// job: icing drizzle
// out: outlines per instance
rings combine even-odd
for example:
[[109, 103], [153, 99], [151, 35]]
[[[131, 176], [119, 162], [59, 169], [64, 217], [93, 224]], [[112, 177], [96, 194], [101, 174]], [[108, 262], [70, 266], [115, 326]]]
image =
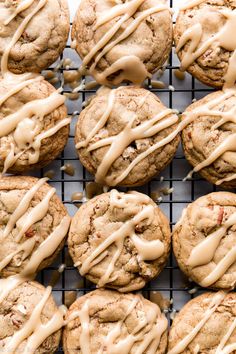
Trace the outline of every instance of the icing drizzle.
[[[94, 143], [91, 143], [92, 140], [100, 130], [104, 127], [108, 120], [115, 103], [115, 96], [118, 89], [115, 90], [111, 90], [108, 96], [107, 108], [101, 118], [88, 136], [84, 141], [80, 141], [76, 146], [77, 149], [88, 146], [88, 151], [93, 151], [105, 146], [110, 146], [101, 163], [97, 170], [96, 177], [96, 182], [101, 183], [105, 183], [111, 186], [115, 186], [122, 182], [136, 165], [150, 154], [162, 146], [166, 145], [168, 140], [170, 141], [178, 135], [178, 130], [168, 137], [153, 145], [144, 152], [138, 155], [128, 167], [116, 178], [108, 176], [107, 175], [112, 165], [132, 142], [141, 139], [150, 138], [161, 131], [177, 123], [179, 118], [170, 109], [166, 109], [151, 119], [135, 127], [132, 126], [135, 123], [136, 115], [132, 114], [125, 128], [120, 133], [115, 136], [102, 139]], [[145, 103], [146, 95], [140, 102], [139, 107], [140, 107]]]
[[[129, 354], [135, 345], [139, 343], [135, 350], [135, 354], [141, 354], [146, 351], [150, 354], [155, 354], [159, 346], [163, 334], [166, 330], [168, 325], [167, 320], [156, 305], [150, 303], [150, 307], [143, 318], [143, 316], [139, 318], [139, 322], [132, 332], [127, 334], [126, 337], [122, 336], [125, 330], [125, 322], [130, 314], [134, 311], [138, 304], [142, 301], [138, 295], [134, 295], [133, 301], [131, 301], [124, 318], [117, 323], [104, 339], [102, 347], [97, 354], [102, 354], [105, 352], [111, 354]], [[75, 311], [72, 315], [71, 319], [79, 318], [81, 324], [80, 349], [82, 354], [91, 354], [90, 321], [89, 311], [90, 307], [90, 298], [83, 305], [80, 311]]]
[[[177, 54], [188, 42], [190, 42], [186, 52], [182, 52], [181, 66], [184, 71], [197, 59], [207, 51], [211, 45], [219, 46], [228, 51], [232, 53], [229, 62], [228, 68], [226, 73], [224, 77], [224, 88], [230, 88], [235, 85], [236, 75], [236, 38], [231, 34], [236, 32], [236, 10], [232, 10], [224, 9], [225, 10], [218, 9], [219, 13], [223, 15], [226, 19], [226, 21], [222, 28], [217, 33], [213, 35], [208, 39], [201, 43], [203, 36], [203, 32], [202, 25], [199, 23], [195, 24], [186, 30], [182, 35], [179, 40], [176, 50]], [[186, 10], [198, 5], [202, 3], [205, 0], [195, 0], [185, 3], [181, 9], [182, 10]]]
[[[42, 140], [52, 136], [58, 132], [62, 128], [70, 124], [72, 118], [66, 118], [60, 121], [51, 128], [44, 132], [40, 133], [43, 118], [65, 103], [65, 98], [56, 91], [47, 98], [32, 101], [26, 104], [15, 113], [11, 114], [0, 120], [0, 138], [7, 136], [8, 140], [7, 147], [9, 152], [5, 159], [2, 173], [6, 173], [17, 161], [22, 155], [27, 153], [27, 158], [30, 164], [36, 164], [39, 160]], [[22, 35], [26, 27], [31, 20], [46, 4], [47, 0], [40, 0], [36, 7], [26, 16], [16, 31], [7, 47], [4, 51], [1, 60], [1, 75], [10, 82], [14, 83], [14, 88], [0, 96], [0, 106], [2, 106], [6, 100], [27, 86], [44, 78], [40, 76], [30, 73], [22, 75], [14, 75], [8, 71], [8, 62], [11, 49], [17, 42]], [[9, 17], [4, 20], [4, 26], [7, 26], [18, 14], [27, 9], [33, 4], [34, 0], [25, 0], [19, 4]]]
[[[29, 239], [20, 244], [15, 252], [6, 256], [0, 263], [0, 271], [8, 265], [16, 254], [23, 251], [23, 260], [31, 255], [30, 259], [23, 269], [19, 274], [4, 279], [0, 279], [0, 303], [19, 285], [34, 278], [40, 264], [54, 253], [67, 234], [70, 224], [70, 216], [65, 216], [52, 232], [38, 247], [34, 252], [33, 250], [36, 243], [35, 239]], [[27, 339], [26, 346], [23, 353], [28, 353], [29, 347], [32, 354], [42, 344], [45, 339], [58, 330], [64, 325], [64, 314], [63, 307], [59, 308], [48, 322], [43, 324], [40, 319], [44, 307], [51, 293], [51, 288], [48, 286], [42, 299], [37, 305], [33, 311], [29, 319], [7, 342], [4, 348], [5, 352], [15, 353], [21, 343]], [[46, 178], [40, 180], [29, 190], [25, 194], [18, 206], [12, 214], [4, 231], [2, 237], [7, 237], [14, 227], [18, 228], [17, 242], [19, 242], [24, 232], [28, 230], [30, 226], [44, 217], [48, 211], [50, 199], [55, 194], [55, 189], [51, 188], [42, 201], [32, 208], [30, 212], [27, 212], [31, 202], [37, 192], [47, 180]]]
[[[213, 297], [209, 307], [206, 311], [201, 321], [193, 328], [191, 332], [187, 335], [178, 343], [170, 350], [169, 350], [167, 354], [179, 354], [185, 351], [189, 345], [201, 330], [218, 307], [224, 300], [227, 294], [223, 292], [217, 292]], [[235, 344], [230, 344], [226, 346], [226, 344], [236, 327], [236, 320], [234, 320], [230, 327], [227, 331], [225, 335], [220, 342], [220, 343], [216, 350], [215, 354], [227, 354], [233, 352], [235, 349]]]
[[[114, 19], [119, 18], [116, 22], [98, 42], [93, 48], [85, 57], [80, 68], [81, 72], [84, 72], [89, 63], [93, 60], [93, 62], [89, 69], [90, 74], [100, 83], [103, 85], [110, 85], [109, 76], [120, 71], [119, 75], [113, 80], [114, 85], [119, 85], [122, 81], [127, 80], [135, 84], [141, 84], [147, 77], [151, 77], [151, 75], [147, 70], [145, 66], [138, 56], [134, 55], [128, 55], [119, 59], [103, 72], [99, 73], [96, 69], [96, 67], [101, 58], [109, 52], [113, 47], [127, 38], [136, 30], [142, 21], [151, 15], [165, 10], [169, 10], [169, 7], [165, 5], [154, 6], [149, 9], [144, 11], [139, 15], [133, 19], [133, 17], [145, 0], [131, 0], [131, 1], [116, 5], [109, 10], [107, 10], [105, 15], [99, 14], [96, 24], [94, 26], [94, 31], [106, 23]], [[132, 18], [132, 21], [120, 35], [115, 38], [118, 32], [122, 29], [122, 25]]]
[[[127, 221], [116, 231], [110, 235], [99, 245], [91, 253], [83, 262], [82, 266], [80, 268], [81, 275], [85, 275], [94, 266], [101, 262], [108, 254], [107, 249], [114, 244], [117, 248], [115, 253], [111, 260], [105, 274], [100, 279], [97, 286], [101, 287], [110, 282], [115, 280], [115, 276], [111, 276], [114, 271], [115, 265], [122, 253], [124, 246], [125, 239], [129, 237], [133, 243], [138, 253], [138, 257], [139, 261], [151, 261], [160, 258], [164, 252], [164, 244], [159, 240], [147, 241], [137, 236], [135, 232], [135, 227], [143, 221], [147, 220], [149, 226], [154, 218], [154, 207], [150, 203], [150, 198], [140, 193], [134, 192], [123, 194], [115, 190], [112, 190], [110, 196], [110, 208], [120, 208], [131, 207], [135, 204], [136, 205], [142, 204], [142, 207], [132, 219]], [[81, 265], [79, 261], [75, 266]]]

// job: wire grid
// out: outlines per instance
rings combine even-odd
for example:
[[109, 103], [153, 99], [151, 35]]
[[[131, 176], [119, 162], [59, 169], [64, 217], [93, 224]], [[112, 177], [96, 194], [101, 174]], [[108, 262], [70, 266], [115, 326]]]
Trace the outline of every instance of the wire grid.
[[[180, 147], [171, 164], [159, 175], [146, 185], [135, 189], [150, 196], [152, 192], [164, 187], [174, 188], [173, 194], [163, 197], [163, 201], [159, 205], [169, 219], [172, 228], [180, 217], [183, 210], [187, 205], [201, 196], [219, 189], [205, 181], [196, 174], [192, 180], [182, 182], [191, 168], [183, 156], [182, 148]], [[87, 183], [94, 181], [94, 177], [89, 174], [81, 165], [76, 154], [74, 143], [74, 129], [77, 117], [72, 122], [68, 144], [61, 156], [48, 166], [35, 175], [42, 177], [46, 171], [53, 169], [56, 175], [50, 182], [55, 188], [72, 217], [78, 209], [71, 201], [72, 192], [84, 192]], [[174, 70], [179, 68], [179, 63], [173, 48], [164, 74], [160, 79], [166, 84], [166, 88], [162, 89], [152, 88], [150, 79], [148, 83], [148, 89], [159, 97], [167, 107], [179, 110], [181, 113], [195, 99], [199, 99], [214, 90], [203, 85], [188, 74], [182, 82], [174, 76]], [[171, 251], [168, 264], [156, 280], [149, 283], [142, 292], [146, 298], [150, 298], [151, 292], [159, 291], [165, 298], [172, 299], [169, 311], [170, 323], [172, 317], [170, 313], [180, 310], [187, 301], [205, 291], [199, 288], [181, 273]], [[53, 272], [57, 271], [60, 264], [66, 264], [65, 270], [53, 288], [53, 294], [58, 304], [63, 303], [68, 292], [75, 291], [79, 297], [95, 288], [95, 286], [84, 278], [81, 278], [68, 256], [68, 249], [66, 244], [57, 261], [50, 267], [41, 271], [36, 279], [46, 286], [51, 282]], [[68, 102], [68, 112], [71, 117], [75, 111], [80, 112], [84, 103], [90, 96], [95, 94], [96, 90], [84, 90], [80, 90], [80, 96], [78, 100]], [[81, 62], [75, 51], [70, 48], [70, 41], [60, 59], [71, 58], [74, 64], [69, 70], [77, 70]], [[66, 163], [72, 163], [76, 169], [76, 173], [72, 178], [59, 169]], [[80, 1], [69, 0], [72, 20]], [[171, 8], [176, 9], [181, 0], [169, 0]], [[63, 93], [73, 92], [68, 86], [64, 86]], [[66, 69], [60, 68], [61, 75]], [[50, 69], [56, 68], [57, 62]], [[88, 82], [92, 78], [84, 78]], [[160, 177], [165, 177], [163, 182]], [[58, 352], [63, 352], [61, 347]]]

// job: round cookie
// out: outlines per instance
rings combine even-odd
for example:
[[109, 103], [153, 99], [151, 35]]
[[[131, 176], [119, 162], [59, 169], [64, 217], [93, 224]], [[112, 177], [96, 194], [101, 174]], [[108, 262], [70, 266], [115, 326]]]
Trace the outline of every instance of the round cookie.
[[194, 353], [199, 353], [210, 354], [214, 353], [219, 354], [234, 353], [236, 348], [236, 293], [226, 293], [222, 292], [214, 293], [209, 292], [194, 298], [185, 305], [176, 316], [171, 327], [168, 340], [169, 342], [167, 354], [177, 354], [181, 353], [185, 354]]
[[83, 60], [82, 69], [88, 69], [90, 74], [94, 77], [97, 82], [103, 85], [117, 85], [124, 81], [128, 81], [136, 84], [140, 84], [148, 77], [160, 68], [166, 61], [171, 50], [172, 42], [172, 24], [171, 13], [166, 0], [133, 0], [129, 2], [120, 2], [101, 0], [82, 0], [79, 7], [73, 23], [72, 32], [72, 46], [78, 53]]
[[160, 209], [148, 196], [137, 192], [123, 193], [113, 190], [111, 192], [103, 194], [94, 198], [82, 206], [73, 218], [69, 234], [68, 245], [70, 254], [81, 275], [85, 275], [89, 280], [101, 287], [105, 286], [116, 289], [122, 292], [132, 291], [140, 289], [149, 281], [156, 277], [162, 270], [168, 258], [170, 247], [170, 233], [169, 222]]
[[116, 291], [100, 290], [96, 290], [76, 300], [71, 306], [67, 314], [67, 318], [75, 318], [65, 328], [63, 334], [63, 346], [65, 354], [88, 352], [92, 354], [104, 353], [105, 354], [119, 352], [123, 354], [165, 354], [167, 345], [167, 320], [157, 305], [143, 298], [143, 295], [125, 294], [120, 294]]
[[55, 193], [55, 189], [45, 183], [47, 179], [39, 179], [31, 177], [14, 177], [2, 177], [0, 180], [0, 271], [0, 277], [7, 277], [22, 272], [29, 263], [35, 258], [38, 251], [44, 246], [40, 252], [44, 254], [50, 250], [50, 256], [42, 261], [38, 268], [38, 271], [50, 265], [57, 256], [64, 244], [65, 237], [69, 228], [70, 219], [65, 208], [60, 200]]
[[88, 105], [81, 113], [77, 122], [75, 138], [76, 146], [78, 153], [81, 162], [90, 173], [95, 175], [97, 183], [113, 186], [119, 185], [132, 187], [142, 185], [152, 179], [155, 175], [160, 173], [172, 160], [179, 144], [179, 135], [175, 134], [178, 121], [178, 116], [171, 110], [166, 108], [162, 103], [157, 96], [142, 88], [134, 86], [122, 87], [115, 90], [111, 90], [107, 88], [103, 88], [98, 91], [97, 95], [92, 98]]
[[173, 250], [178, 263], [181, 269], [186, 275], [197, 283], [204, 287], [224, 289], [231, 289], [235, 287], [236, 283], [236, 236], [235, 232], [236, 218], [236, 195], [228, 192], [215, 192], [202, 197], [192, 203], [185, 209], [181, 218], [175, 227], [173, 233]]
[[[59, 318], [63, 320], [63, 315], [56, 305], [51, 293], [50, 288], [45, 289], [39, 282], [29, 281], [19, 285], [10, 291], [4, 299], [1, 299], [0, 314], [0, 321], [1, 325], [0, 330], [0, 350], [7, 353], [18, 352], [25, 352], [44, 354], [50, 354], [55, 353], [59, 345], [61, 334], [59, 323]], [[56, 327], [51, 331], [50, 321]], [[38, 342], [39, 346], [33, 347]], [[40, 325], [37, 329], [36, 325]], [[4, 281], [1, 279], [0, 283]], [[45, 341], [43, 338], [45, 335]]]
[[19, 38], [10, 50], [8, 65], [8, 69], [12, 72], [19, 74], [27, 72], [40, 72], [48, 67], [55, 62], [65, 48], [69, 32], [69, 12], [67, 0], [48, 0], [26, 1], [24, 5], [20, 0], [15, 1], [10, 0], [0, 2], [0, 25], [1, 29], [0, 38], [0, 57], [7, 50], [14, 35], [20, 34]]
[[235, 13], [236, 5], [234, 1], [222, 0], [200, 0], [198, 1], [186, 1], [179, 13], [174, 30], [174, 38], [177, 54], [181, 62], [182, 69], [186, 70], [196, 78], [205, 84], [218, 88], [220, 88], [224, 85], [230, 87], [234, 85], [236, 77], [234, 70], [236, 53], [236, 42], [231, 40], [234, 26], [236, 20]]
[[[227, 189], [236, 188], [236, 148], [235, 144], [236, 134], [235, 106], [236, 102], [236, 91], [233, 89], [225, 92], [219, 91], [210, 94], [198, 101], [190, 105], [182, 115], [184, 125], [186, 121], [186, 126], [183, 130], [182, 135], [182, 143], [186, 159], [194, 168], [194, 172], [198, 172], [210, 182]], [[189, 176], [193, 174], [191, 172]]]
[[37, 75], [25, 80], [22, 76], [16, 77], [12, 80], [7, 77], [0, 80], [0, 172], [21, 173], [33, 168], [41, 168], [45, 166], [55, 159], [64, 148], [67, 142], [69, 131], [70, 118], [67, 118], [67, 110], [65, 104], [65, 97], [56, 92], [55, 88], [40, 76]]

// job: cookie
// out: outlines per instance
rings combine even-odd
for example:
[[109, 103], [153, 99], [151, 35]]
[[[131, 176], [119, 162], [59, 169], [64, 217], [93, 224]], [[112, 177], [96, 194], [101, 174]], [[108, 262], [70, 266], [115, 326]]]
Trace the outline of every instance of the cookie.
[[176, 51], [181, 63], [182, 70], [186, 70], [203, 83], [217, 88], [226, 87], [231, 87], [235, 84], [236, 76], [235, 70], [236, 58], [236, 41], [232, 39], [236, 18], [235, 12], [236, 4], [234, 1], [222, 0], [201, 0], [197, 1], [186, 1], [182, 7], [176, 21], [174, 32], [174, 38], [176, 47]]
[[9, 77], [8, 74], [5, 78], [0, 80], [0, 172], [22, 173], [33, 168], [41, 168], [47, 165], [57, 157], [66, 145], [69, 133], [69, 127], [71, 119], [67, 117], [67, 110], [65, 104], [65, 97], [59, 94], [54, 87], [40, 76], [36, 75], [26, 79], [24, 75]]
[[90, 75], [94, 77], [97, 82], [103, 85], [117, 85], [124, 81], [128, 81], [137, 84], [141, 84], [146, 78], [151, 76], [155, 71], [161, 68], [168, 58], [172, 44], [172, 24], [171, 13], [166, 0], [133, 0], [129, 2], [119, 1], [121, 2], [101, 0], [82, 0], [79, 7], [74, 20], [72, 30], [72, 47], [76, 49], [83, 61], [81, 71], [88, 70]]
[[56, 190], [46, 183], [47, 179], [39, 179], [31, 177], [17, 177], [4, 177], [0, 178], [0, 277], [7, 277], [11, 275], [18, 274], [30, 267], [35, 268], [33, 272], [41, 270], [51, 264], [62, 248], [70, 225], [70, 219], [64, 206], [56, 194]]
[[71, 306], [67, 314], [67, 318], [74, 318], [65, 328], [63, 335], [63, 346], [65, 354], [80, 353], [87, 353], [96, 354], [100, 353], [107, 354], [115, 353], [130, 354], [165, 354], [167, 345], [167, 320], [157, 305], [143, 298], [142, 295], [126, 294], [120, 294], [116, 291], [100, 290], [96, 290], [76, 300]]
[[123, 193], [113, 190], [111, 192], [103, 194], [92, 199], [81, 207], [72, 220], [68, 241], [69, 251], [74, 262], [81, 274], [85, 276], [99, 287], [107, 286], [118, 290], [124, 292], [137, 290], [145, 286], [146, 283], [154, 278], [161, 272], [168, 258], [170, 247], [170, 233], [169, 222], [160, 209], [148, 196], [137, 192]]
[[[40, 284], [33, 281], [28, 281], [20, 284], [10, 291], [6, 297], [2, 297], [3, 287], [0, 288], [0, 297], [1, 301], [0, 312], [0, 351], [8, 353], [18, 353], [16, 352], [47, 354], [55, 353], [60, 342], [61, 333], [60, 329], [63, 324], [63, 314], [62, 309], [58, 309], [52, 296], [50, 287], [46, 289]], [[11, 280], [0, 280], [0, 285], [3, 281], [6, 288]]]
[[235, 287], [236, 283], [236, 236], [235, 232], [236, 216], [236, 194], [225, 192], [216, 192], [204, 196], [191, 203], [184, 211], [180, 220], [174, 228], [173, 237], [173, 249], [178, 263], [182, 271], [190, 278], [202, 286], [223, 289], [231, 289]]
[[65, 48], [69, 32], [69, 13], [67, 0], [31, 0], [22, 2], [18, 0], [8, 0], [0, 2], [0, 25], [1, 29], [0, 38], [0, 54], [2, 61], [5, 61], [4, 57], [8, 51], [9, 55], [8, 67], [9, 71], [19, 74], [27, 72], [40, 72], [50, 66], [60, 55]]
[[142, 88], [134, 86], [122, 87], [115, 90], [111, 90], [107, 88], [103, 88], [98, 91], [97, 95], [93, 97], [86, 108], [81, 112], [76, 126], [75, 141], [79, 157], [81, 162], [90, 173], [96, 175], [96, 182], [110, 186], [114, 186], [119, 185], [132, 187], [142, 185], [152, 179], [155, 175], [160, 173], [172, 160], [179, 144], [179, 136], [176, 128], [178, 120], [178, 116], [171, 110], [165, 107], [156, 95]]
[[167, 354], [181, 354], [196, 353], [213, 354], [211, 353], [221, 354], [234, 353], [236, 349], [236, 293], [226, 293], [222, 292], [214, 293], [209, 292], [197, 297], [186, 304], [176, 316], [170, 329], [168, 350]]
[[210, 94], [193, 104], [189, 106], [182, 116], [183, 120], [182, 124], [185, 126], [182, 133], [182, 143], [185, 156], [194, 169], [187, 177], [191, 177], [193, 172], [198, 172], [210, 182], [227, 189], [236, 188], [236, 143], [236, 121], [235, 119], [236, 89], [231, 89], [224, 92], [218, 91]]

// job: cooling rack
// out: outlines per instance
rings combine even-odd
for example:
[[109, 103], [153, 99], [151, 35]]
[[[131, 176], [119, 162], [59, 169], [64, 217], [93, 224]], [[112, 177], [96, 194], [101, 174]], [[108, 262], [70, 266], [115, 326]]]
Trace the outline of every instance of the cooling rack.
[[[180, 146], [175, 157], [170, 165], [159, 175], [146, 185], [135, 189], [150, 196], [153, 192], [165, 188], [173, 190], [171, 194], [162, 196], [162, 201], [158, 203], [170, 221], [172, 228], [180, 217], [183, 210], [187, 205], [201, 196], [219, 189], [202, 179], [196, 174], [192, 180], [182, 182], [191, 168], [184, 157]], [[88, 98], [95, 93], [96, 89], [81, 89], [79, 99], [67, 102], [69, 115], [73, 117], [68, 143], [63, 153], [51, 164], [38, 173], [34, 171], [33, 175], [41, 177], [49, 170], [54, 170], [55, 175], [50, 182], [55, 188], [72, 217], [78, 209], [71, 199], [72, 192], [83, 192], [87, 184], [95, 179], [83, 168], [77, 157], [74, 144], [74, 128], [78, 116], [73, 112], [80, 112]], [[165, 88], [161, 89], [153, 88], [149, 79], [146, 88], [158, 95], [165, 105], [181, 112], [194, 100], [199, 99], [214, 90], [203, 85], [186, 73], [184, 80], [176, 79], [175, 70], [179, 68], [179, 63], [173, 47], [164, 73], [159, 80], [165, 82]], [[168, 263], [158, 279], [148, 284], [142, 292], [146, 298], [150, 298], [155, 292], [159, 292], [166, 298], [170, 300], [170, 306], [166, 312], [171, 322], [175, 313], [179, 311], [187, 301], [203, 292], [204, 289], [199, 288], [181, 273], [172, 254], [171, 253]], [[64, 303], [68, 296], [76, 292], [76, 297], [81, 296], [95, 288], [93, 284], [81, 277], [69, 258], [67, 246], [65, 246], [58, 260], [50, 267], [44, 270], [38, 275], [37, 280], [46, 286], [54, 280], [53, 294], [58, 304]], [[80, 64], [80, 59], [74, 50], [70, 48], [70, 40], [60, 59], [70, 58], [74, 64], [69, 68], [60, 67], [59, 71], [62, 82], [63, 70], [77, 70]], [[69, 176], [59, 169], [67, 163], [72, 164], [75, 168], [75, 176]], [[72, 21], [80, 0], [68, 0]], [[175, 10], [183, 0], [169, 0], [170, 7]], [[57, 271], [61, 264], [66, 265], [59, 278]], [[63, 93], [69, 93], [73, 91], [67, 86], [63, 86]], [[59, 61], [49, 69], [50, 70], [58, 66]], [[84, 78], [87, 83], [92, 78]], [[63, 352], [61, 347], [57, 353]]]

